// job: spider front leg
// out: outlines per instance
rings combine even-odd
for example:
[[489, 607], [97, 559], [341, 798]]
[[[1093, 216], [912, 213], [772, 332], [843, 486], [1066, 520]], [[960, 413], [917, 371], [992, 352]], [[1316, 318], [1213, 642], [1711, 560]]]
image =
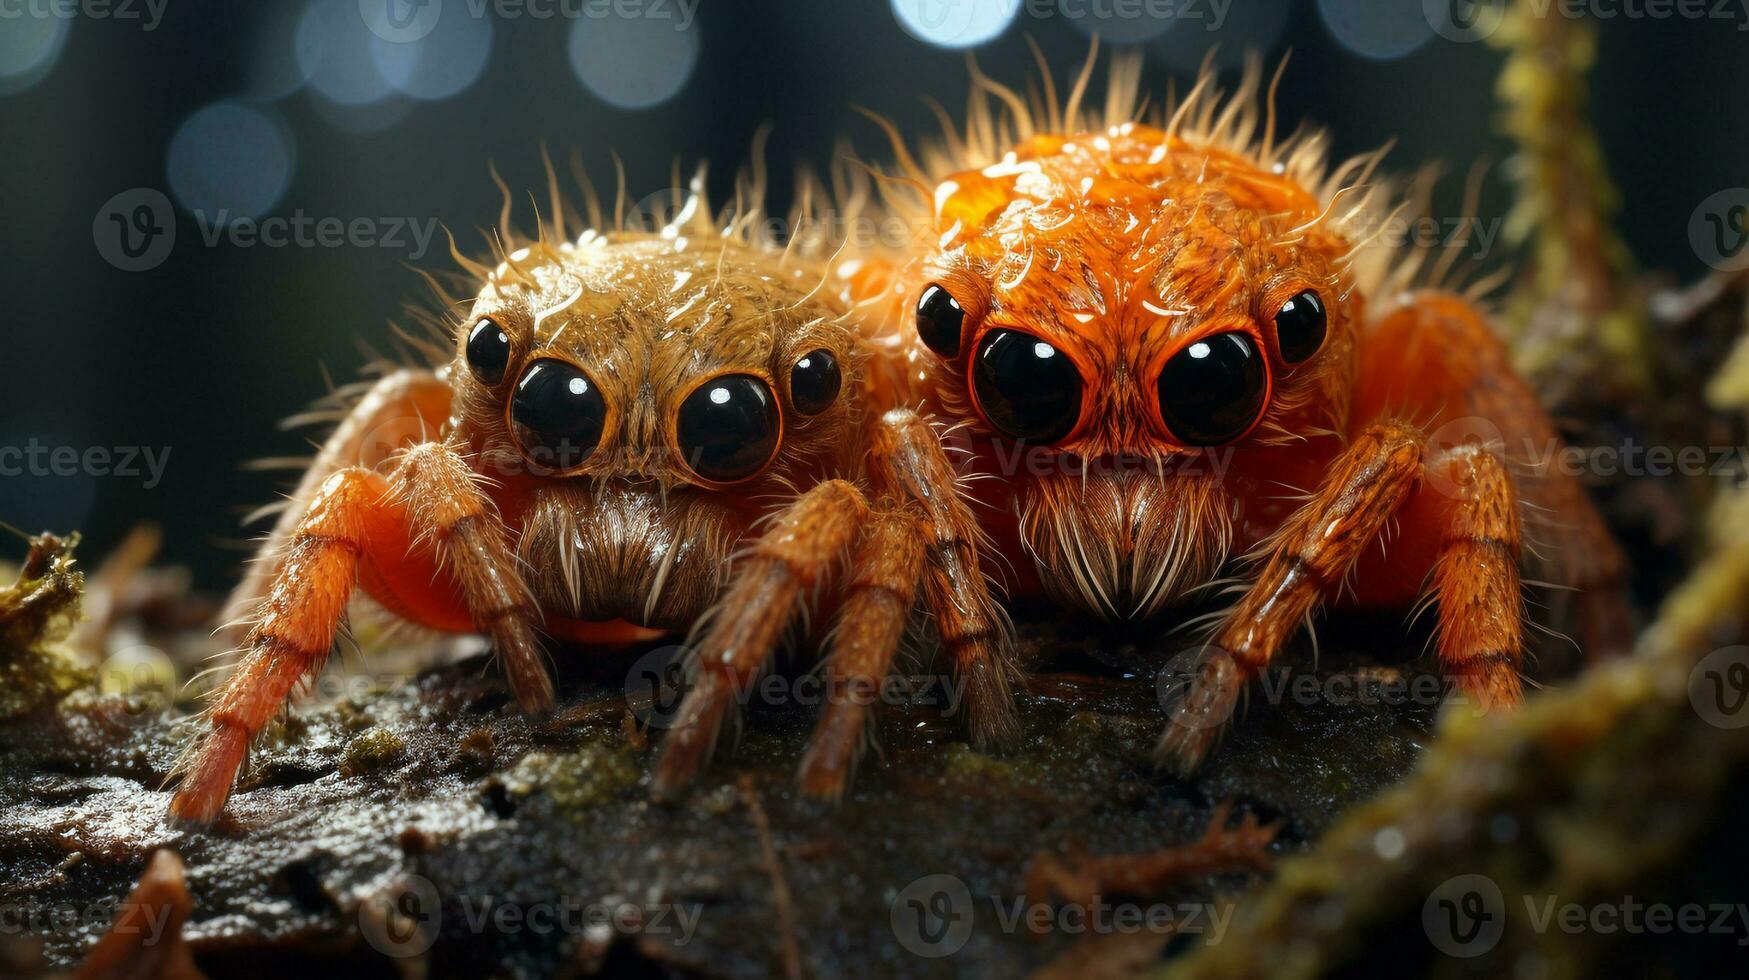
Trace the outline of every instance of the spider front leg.
[[454, 625], [456, 596], [432, 595], [432, 581], [441, 565], [452, 569], [464, 611], [460, 618], [491, 634], [521, 705], [532, 712], [550, 708], [554, 696], [533, 629], [534, 612], [492, 506], [479, 490], [465, 461], [453, 447], [425, 442], [405, 452], [389, 476], [360, 467], [340, 469], [320, 485], [290, 533], [246, 642], [246, 652], [206, 713], [210, 728], [178, 768], [183, 778], [169, 808], [173, 819], [196, 825], [210, 824], [222, 811], [253, 738], [280, 711], [300, 681], [317, 673], [325, 662], [355, 586], [362, 580], [370, 593], [392, 609], [434, 624]]
[[374, 470], [395, 451], [425, 439], [442, 429], [451, 409], [452, 391], [447, 383], [429, 370], [406, 368], [389, 373], [373, 384], [340, 422], [303, 471], [297, 487], [281, 507], [274, 527], [229, 598], [225, 606], [226, 631], [234, 631], [239, 642], [247, 636], [240, 623], [257, 610], [265, 596], [277, 563], [286, 550], [301, 518], [321, 487], [335, 472], [352, 465]]
[[978, 561], [979, 532], [935, 427], [913, 411], [891, 410], [878, 419], [872, 440], [871, 477], [886, 502], [900, 508], [877, 524], [861, 544], [827, 661], [828, 689], [834, 692], [820, 718], [801, 769], [801, 783], [805, 792], [822, 799], [840, 799], [867, 740], [873, 696], [889, 672], [919, 589], [964, 700], [966, 734], [979, 749], [1012, 749], [1021, 737], [1012, 691], [1016, 674], [1010, 629]]
[[858, 547], [825, 664], [827, 698], [800, 768], [799, 780], [804, 791], [817, 799], [840, 799], [868, 740], [873, 708], [901, 643], [914, 608], [925, 552], [919, 520], [904, 510], [879, 516]]
[[[1523, 654], [1523, 616], [1518, 567], [1520, 545], [1516, 495], [1503, 462], [1489, 450], [1473, 445], [1458, 446], [1433, 461], [1423, 460], [1424, 433], [1404, 423], [1389, 423], [1368, 427], [1342, 454], [1316, 494], [1285, 524], [1266, 552], [1258, 577], [1213, 636], [1183, 701], [1177, 706], [1156, 752], [1162, 763], [1182, 775], [1198, 767], [1235, 706], [1244, 685], [1265, 670], [1293, 632], [1338, 587], [1367, 546], [1376, 542], [1387, 521], [1413, 496], [1420, 512], [1440, 525], [1432, 591], [1440, 607], [1439, 656], [1444, 669], [1485, 706], [1516, 704], [1522, 695], [1517, 670]], [[1447, 478], [1452, 494], [1444, 499], [1423, 487], [1430, 466]]]
[[927, 550], [922, 586], [925, 607], [933, 620], [937, 636], [952, 664], [955, 680], [964, 689], [965, 729], [973, 746], [981, 750], [1013, 750], [1022, 737], [1012, 691], [1018, 679], [1011, 624], [992, 594], [991, 583], [980, 566], [979, 549], [982, 533], [942, 444], [942, 433], [928, 421], [907, 409], [887, 411], [880, 421], [874, 445], [874, 477], [883, 490], [911, 500], [922, 509]]
[[978, 531], [934, 427], [911, 410], [885, 412], [873, 427], [869, 470], [885, 511], [871, 522], [867, 500], [850, 484], [829, 480], [800, 497], [756, 543], [708, 622], [697, 650], [690, 688], [664, 745], [652, 790], [657, 799], [676, 799], [702, 769], [738, 695], [755, 680], [805, 590], [856, 540], [852, 572], [826, 658], [828, 700], [801, 767], [801, 783], [810, 795], [839, 798], [856, 764], [872, 717], [870, 695], [886, 678], [920, 592], [964, 696], [968, 736], [977, 748], [1007, 748], [1019, 742], [1019, 727], [1013, 703], [1012, 645], [1006, 621], [993, 599], [978, 560]]
[[665, 739], [652, 784], [653, 797], [667, 802], [680, 798], [708, 761], [720, 732], [740, 696], [758, 676], [799, 607], [804, 594], [825, 576], [833, 562], [838, 560], [869, 516], [868, 502], [855, 486], [843, 480], [829, 480], [814, 486], [791, 503], [752, 544], [749, 552], [737, 563], [731, 585], [708, 616], [695, 649], [689, 687]]

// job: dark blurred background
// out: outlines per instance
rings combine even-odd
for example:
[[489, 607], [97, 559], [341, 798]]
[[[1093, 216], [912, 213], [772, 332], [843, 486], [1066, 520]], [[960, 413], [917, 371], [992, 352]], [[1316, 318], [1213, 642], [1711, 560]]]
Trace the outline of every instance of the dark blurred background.
[[[1028, 35], [1044, 49], [1062, 82], [1086, 54], [1090, 35], [1143, 48], [1150, 90], [1190, 78], [1210, 47], [1229, 76], [1250, 48], [1275, 59], [1293, 49], [1279, 100], [1284, 128], [1305, 121], [1333, 127], [1337, 156], [1368, 150], [1395, 136], [1393, 168], [1447, 161], [1449, 195], [1475, 160], [1506, 158], [1493, 91], [1500, 51], [1436, 35], [1420, 0], [743, 0], [391, 0], [153, 0], [0, 0], [0, 284], [0, 467], [0, 519], [26, 529], [84, 529], [93, 559], [139, 521], [163, 525], [168, 559], [192, 566], [205, 586], [228, 586], [241, 553], [240, 514], [278, 491], [280, 477], [242, 469], [247, 460], [302, 451], [305, 435], [275, 425], [361, 366], [360, 341], [384, 348], [403, 303], [425, 292], [409, 264], [448, 269], [442, 226], [476, 254], [500, 204], [487, 165], [492, 162], [519, 193], [543, 189], [541, 142], [561, 160], [577, 148], [597, 183], [612, 188], [611, 149], [624, 159], [634, 200], [664, 186], [673, 161], [713, 160], [719, 196], [762, 122], [775, 122], [769, 153], [780, 208], [798, 162], [824, 163], [845, 134], [870, 158], [885, 156], [877, 130], [851, 108], [865, 105], [919, 136], [935, 132], [925, 94], [957, 113], [966, 100], [966, 49], [991, 76], [1020, 85], [1031, 70]], [[1591, 104], [1610, 165], [1623, 193], [1621, 228], [1640, 262], [1687, 280], [1704, 269], [1689, 242], [1689, 215], [1708, 194], [1749, 183], [1749, 10], [1731, 7], [1728, 18], [1616, 17], [1602, 22]], [[311, 223], [304, 244], [208, 243], [204, 230], [219, 215], [339, 220], [385, 242], [321, 243]], [[1497, 218], [1509, 200], [1508, 178], [1491, 169], [1480, 217]], [[165, 464], [156, 483], [145, 455], [119, 473], [132, 446]], [[423, 255], [413, 232], [439, 228]], [[1135, 15], [1175, 9], [1169, 20]], [[1497, 247], [1486, 262], [1513, 260]]]

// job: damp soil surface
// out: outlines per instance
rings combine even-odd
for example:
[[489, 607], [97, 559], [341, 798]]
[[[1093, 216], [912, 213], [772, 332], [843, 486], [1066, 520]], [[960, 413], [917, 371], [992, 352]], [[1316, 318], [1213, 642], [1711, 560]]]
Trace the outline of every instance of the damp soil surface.
[[649, 773], [662, 732], [666, 649], [611, 657], [559, 654], [562, 705], [551, 719], [522, 717], [497, 674], [480, 654], [429, 667], [378, 694], [335, 683], [268, 732], [222, 822], [207, 832], [167, 826], [165, 784], [192, 728], [187, 707], [84, 691], [0, 726], [0, 891], [17, 941], [33, 944], [50, 967], [72, 965], [97, 941], [156, 848], [173, 847], [185, 862], [194, 911], [183, 933], [207, 975], [260, 978], [336, 968], [344, 975], [462, 977], [664, 972], [701, 976], [1011, 976], [1044, 968], [1175, 957], [1219, 935], [1237, 897], [1261, 878], [1253, 867], [1193, 876], [1132, 899], [1127, 916], [1152, 916], [1153, 929], [1048, 893], [1027, 895], [1027, 870], [1038, 858], [1149, 854], [1195, 844], [1223, 804], [1233, 825], [1247, 818], [1278, 827], [1269, 860], [1306, 850], [1340, 813], [1404, 776], [1423, 749], [1435, 722], [1417, 636], [1405, 635], [1400, 616], [1381, 622], [1340, 620], [1324, 628], [1316, 666], [1309, 646], [1293, 650], [1274, 697], [1257, 692], [1197, 778], [1185, 782], [1156, 771], [1150, 754], [1163, 722], [1161, 670], [1184, 645], [1169, 638], [1101, 635], [1077, 626], [1021, 621], [1022, 651], [1035, 670], [1021, 699], [1025, 748], [1005, 758], [974, 753], [957, 733], [948, 692], [927, 683], [882, 712], [879, 739], [842, 804], [830, 807], [800, 796], [793, 779], [813, 718], [804, 683], [779, 684], [792, 695], [758, 699], [687, 803], [663, 808], [648, 801]]

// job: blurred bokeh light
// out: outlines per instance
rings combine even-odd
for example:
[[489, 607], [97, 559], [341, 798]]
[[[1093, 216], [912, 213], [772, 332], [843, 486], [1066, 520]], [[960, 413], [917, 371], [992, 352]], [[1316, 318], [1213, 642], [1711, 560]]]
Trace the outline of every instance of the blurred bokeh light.
[[71, 26], [69, 18], [17, 16], [0, 21], [0, 95], [21, 92], [32, 87], [52, 71], [66, 42]]
[[1377, 0], [1319, 0], [1318, 5], [1325, 23], [1333, 36], [1350, 50], [1365, 57], [1381, 60], [1401, 58], [1419, 49], [1435, 37], [1433, 27], [1420, 0], [1400, 0], [1382, 3]]
[[964, 48], [983, 44], [1002, 34], [1015, 19], [1021, 8], [1022, 0], [893, 0], [892, 7], [899, 22], [913, 37], [945, 48]]
[[467, 0], [449, 0], [442, 8], [444, 13], [429, 32], [413, 40], [402, 41], [373, 37], [370, 47], [372, 60], [383, 77], [397, 90], [419, 100], [438, 100], [452, 97], [474, 84], [484, 72], [492, 52], [493, 34], [492, 21], [489, 16], [472, 16]]
[[201, 216], [208, 224], [233, 222], [242, 218], [257, 218], [269, 212], [285, 193], [294, 170], [294, 151], [288, 131], [266, 111], [237, 102], [220, 102], [198, 109], [179, 126], [170, 143], [166, 164], [166, 174], [171, 190], [182, 207]]
[[680, 92], [691, 76], [699, 55], [699, 36], [695, 25], [682, 25], [678, 19], [649, 16], [597, 18], [586, 16], [576, 19], [570, 29], [568, 51], [570, 63], [577, 78], [588, 92], [617, 108], [646, 109], [667, 101]]

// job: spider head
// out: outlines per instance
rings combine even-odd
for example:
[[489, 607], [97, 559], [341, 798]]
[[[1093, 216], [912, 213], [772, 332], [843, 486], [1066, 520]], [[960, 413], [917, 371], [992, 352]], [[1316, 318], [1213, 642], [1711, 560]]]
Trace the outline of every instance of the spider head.
[[659, 628], [686, 625], [706, 607], [739, 539], [764, 512], [823, 475], [853, 472], [861, 412], [859, 336], [801, 268], [787, 267], [773, 251], [718, 234], [619, 232], [515, 252], [491, 275], [458, 331], [451, 371], [459, 431], [474, 450], [479, 470], [522, 502], [521, 550], [531, 567], [559, 571], [530, 583], [543, 603], [581, 620], [625, 619]]
[[828, 300], [811, 295], [812, 280], [764, 250], [737, 242], [631, 232], [594, 235], [540, 252], [520, 251], [488, 281], [460, 330], [452, 376], [486, 471], [524, 472], [540, 478], [646, 483], [667, 492], [691, 488], [752, 493], [773, 488], [843, 450], [861, 409], [855, 396], [860, 357], [855, 333]]
[[1187, 147], [1157, 131], [1126, 124], [1104, 134], [1035, 138], [990, 167], [952, 175], [939, 186], [936, 221], [944, 246], [929, 259], [915, 298], [918, 337], [935, 357], [946, 385], [993, 436], [1088, 457], [1117, 454], [1157, 457], [1298, 437], [1307, 426], [1331, 426], [1345, 416], [1356, 302], [1343, 260], [1348, 245], [1320, 223], [1324, 208], [1293, 181], [1219, 149]]
[[[914, 299], [917, 336], [949, 412], [976, 420], [992, 441], [1026, 448], [1002, 458], [1029, 460], [1025, 498], [1023, 531], [1047, 581], [1062, 581], [1071, 598], [1120, 616], [1151, 607], [1172, 590], [1154, 571], [1170, 557], [1149, 549], [1150, 534], [1177, 526], [1187, 513], [1203, 514], [1214, 538], [1225, 525], [1207, 459], [1261, 454], [1340, 429], [1347, 415], [1359, 297], [1344, 260], [1349, 245], [1323, 223], [1324, 205], [1288, 176], [1220, 148], [1192, 146], [1158, 131], [1128, 123], [1103, 133], [1035, 137], [989, 167], [952, 175], [940, 185], [934, 202], [942, 247], [925, 262]], [[1180, 480], [1154, 479], [1162, 473], [1190, 474]]]

